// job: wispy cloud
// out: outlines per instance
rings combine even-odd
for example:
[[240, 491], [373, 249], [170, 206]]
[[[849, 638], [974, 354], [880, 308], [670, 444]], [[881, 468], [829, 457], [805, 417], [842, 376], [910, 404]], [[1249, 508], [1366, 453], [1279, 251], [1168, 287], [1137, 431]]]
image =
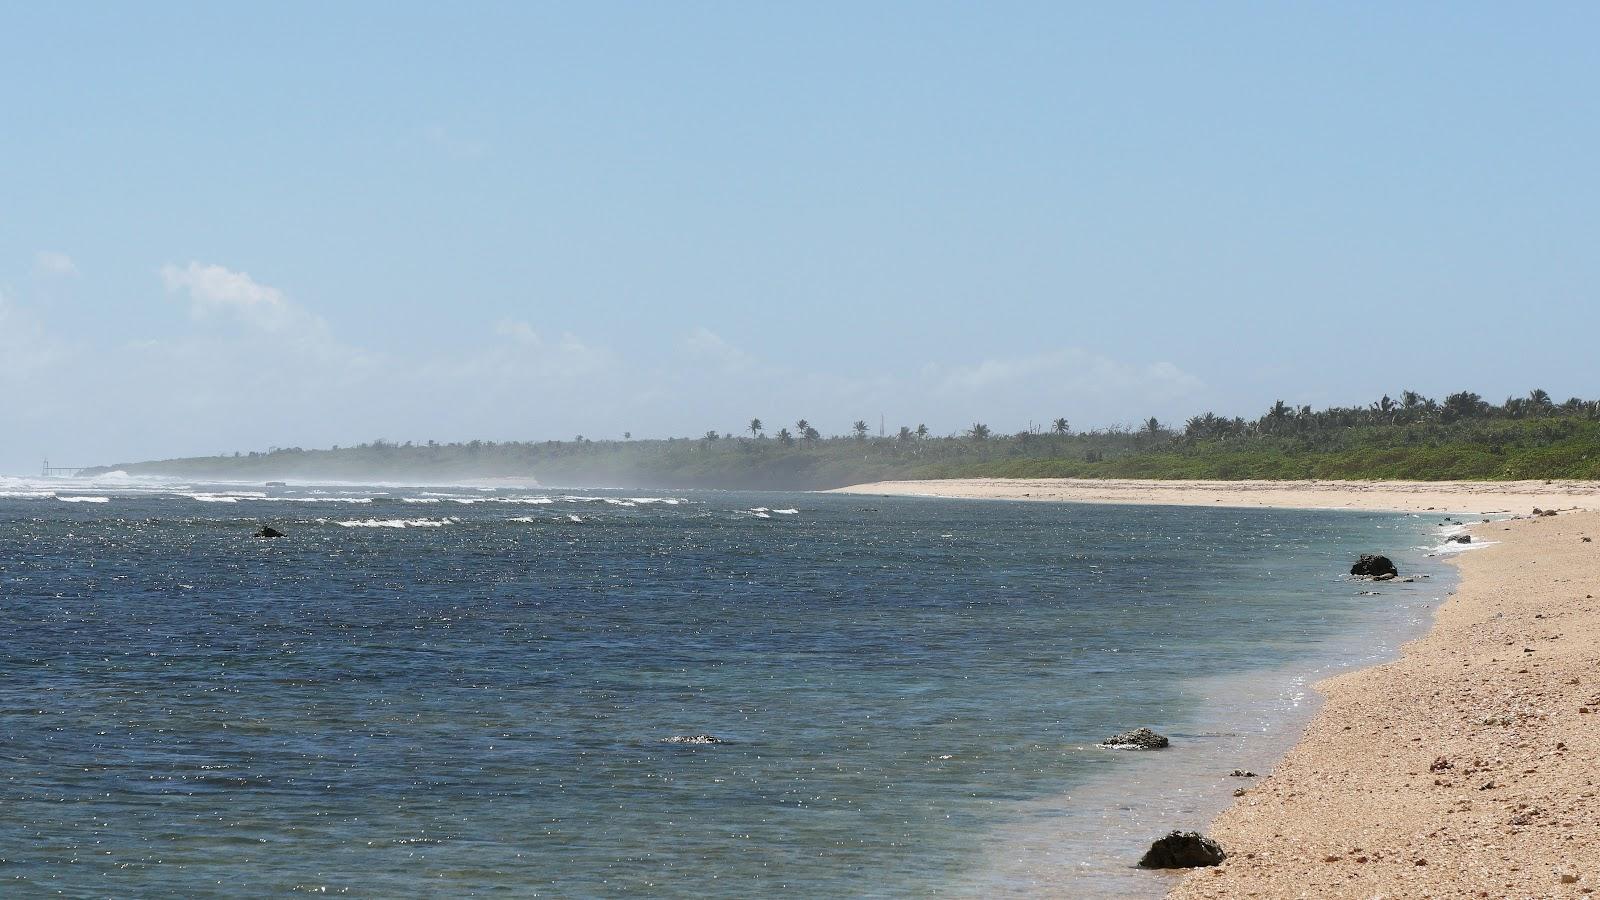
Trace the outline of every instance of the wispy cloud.
[[62, 357], [63, 349], [59, 342], [50, 336], [34, 318], [10, 301], [4, 292], [0, 292], [0, 379], [23, 376], [50, 365]]
[[948, 368], [930, 367], [927, 371], [938, 389], [946, 393], [971, 394], [1001, 389], [1024, 382], [1045, 386], [1063, 395], [1110, 394], [1162, 401], [1178, 398], [1199, 391], [1204, 385], [1198, 378], [1165, 361], [1135, 365], [1076, 348], [1009, 358], [991, 358], [967, 365]]
[[735, 346], [704, 326], [697, 326], [681, 342], [682, 349], [692, 357], [714, 363], [723, 373], [730, 374], [748, 372], [758, 367], [758, 361], [755, 356]]
[[463, 356], [437, 359], [428, 364], [427, 371], [435, 377], [474, 380], [499, 380], [525, 384], [531, 380], [583, 378], [602, 374], [615, 368], [617, 359], [609, 350], [591, 345], [573, 334], [565, 332], [553, 339], [546, 338], [528, 322], [519, 320], [503, 320], [494, 327], [495, 334], [504, 340], [490, 346], [477, 348]]
[[35, 269], [39, 274], [54, 276], [70, 276], [78, 274], [78, 270], [72, 258], [64, 252], [47, 250], [40, 250], [35, 252]]
[[222, 266], [193, 261], [181, 267], [171, 263], [161, 266], [160, 275], [168, 292], [188, 296], [191, 315], [199, 319], [220, 316], [229, 317], [253, 328], [269, 332], [310, 331], [321, 332], [327, 327], [322, 319], [288, 300], [280, 290], [255, 281], [248, 273], [234, 271]]

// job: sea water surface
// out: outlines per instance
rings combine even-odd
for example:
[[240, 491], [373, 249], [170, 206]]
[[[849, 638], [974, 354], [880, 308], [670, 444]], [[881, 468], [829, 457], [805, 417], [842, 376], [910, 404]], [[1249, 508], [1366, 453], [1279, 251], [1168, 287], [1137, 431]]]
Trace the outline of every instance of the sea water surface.
[[[962, 501], [805, 494], [15, 481], [0, 479], [0, 891], [22, 895], [249, 895], [302, 891], [388, 896], [423, 894], [804, 896], [1053, 893], [1069, 896], [1158, 896], [1169, 883], [1130, 864], [1166, 828], [1201, 826], [1231, 799], [1230, 768], [1268, 769], [1303, 724], [1316, 677], [1381, 658], [1424, 625], [1451, 578], [1433, 557], [1443, 516]], [[1418, 583], [1360, 584], [1343, 575], [1355, 554], [1385, 551]], [[1143, 724], [1173, 737], [1173, 750], [1138, 754], [1096, 748], [1102, 737]], [[251, 537], [263, 523], [287, 532], [280, 540]]]

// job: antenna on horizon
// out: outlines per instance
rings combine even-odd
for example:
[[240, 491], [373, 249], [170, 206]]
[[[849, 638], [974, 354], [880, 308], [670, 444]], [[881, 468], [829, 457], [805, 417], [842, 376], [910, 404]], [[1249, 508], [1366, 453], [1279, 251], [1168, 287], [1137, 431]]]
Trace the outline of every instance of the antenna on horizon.
[[885, 437], [885, 419], [884, 414], [880, 411], [880, 425], [879, 434], [880, 438]]

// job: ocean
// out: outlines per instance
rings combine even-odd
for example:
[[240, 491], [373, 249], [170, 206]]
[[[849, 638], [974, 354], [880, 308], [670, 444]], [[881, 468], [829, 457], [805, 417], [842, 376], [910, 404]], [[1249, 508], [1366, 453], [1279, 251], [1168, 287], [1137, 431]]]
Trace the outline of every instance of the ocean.
[[[273, 487], [112, 480], [0, 480], [0, 884], [5, 894], [244, 896], [297, 891], [359, 895], [670, 896], [1160, 896], [1170, 877], [1132, 867], [1147, 843], [1172, 827], [1201, 827], [1232, 800], [1235, 767], [1267, 772], [1312, 711], [1316, 678], [1383, 659], [1424, 627], [1454, 578], [1439, 556], [1444, 516], [899, 499], [839, 495], [334, 485]], [[1358, 553], [1387, 553], [1415, 583], [1361, 584], [1343, 574]], [[1099, 749], [1102, 738], [1143, 724], [1172, 737], [1169, 751], [1137, 753]], [[287, 536], [254, 538], [264, 524]]]

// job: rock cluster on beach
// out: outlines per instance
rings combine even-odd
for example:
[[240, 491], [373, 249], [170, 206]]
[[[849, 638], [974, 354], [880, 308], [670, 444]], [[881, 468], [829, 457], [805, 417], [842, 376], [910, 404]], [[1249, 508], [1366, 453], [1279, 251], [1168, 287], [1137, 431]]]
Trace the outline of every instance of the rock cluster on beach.
[[1155, 750], [1168, 748], [1170, 742], [1168, 738], [1155, 732], [1147, 727], [1142, 727], [1116, 735], [1101, 742], [1101, 746], [1114, 749], [1137, 750]]
[[1189, 868], [1215, 866], [1221, 864], [1227, 856], [1222, 847], [1215, 841], [1196, 832], [1183, 832], [1175, 830], [1155, 841], [1139, 862], [1139, 866], [1146, 868]]

